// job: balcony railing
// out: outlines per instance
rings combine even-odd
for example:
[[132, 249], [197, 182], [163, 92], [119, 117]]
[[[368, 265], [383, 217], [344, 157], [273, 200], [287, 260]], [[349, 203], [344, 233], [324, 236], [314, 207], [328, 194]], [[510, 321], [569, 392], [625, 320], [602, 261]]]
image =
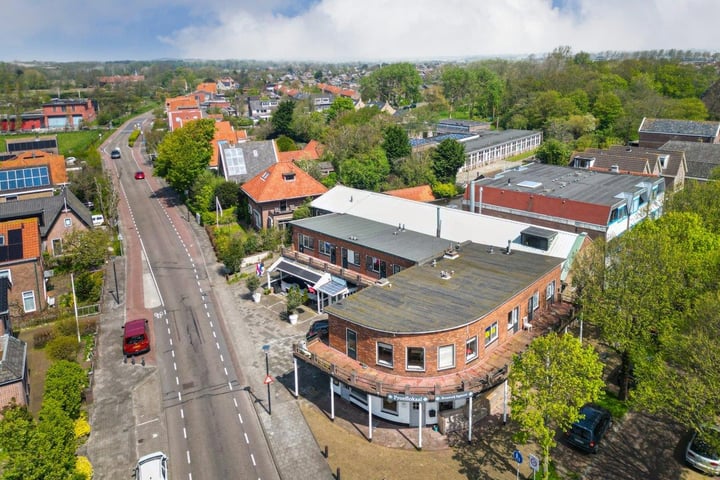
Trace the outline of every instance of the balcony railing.
[[346, 269], [328, 262], [297, 251], [293, 249], [283, 247], [281, 251], [282, 256], [293, 259], [295, 261], [316, 269], [344, 279], [352, 282], [360, 286], [364, 287], [373, 285], [378, 279], [365, 276], [349, 269]]

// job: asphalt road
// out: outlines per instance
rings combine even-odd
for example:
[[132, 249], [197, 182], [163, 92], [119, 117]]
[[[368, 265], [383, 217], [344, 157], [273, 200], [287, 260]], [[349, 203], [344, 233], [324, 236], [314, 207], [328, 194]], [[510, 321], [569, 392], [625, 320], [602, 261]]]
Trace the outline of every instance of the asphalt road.
[[[104, 157], [110, 173], [115, 175], [121, 198], [119, 209], [125, 251], [126, 311], [113, 320], [119, 329], [125, 318], [148, 318], [154, 335], [152, 352], [134, 363], [123, 361], [110, 325], [104, 325], [99, 344], [99, 367], [95, 374], [96, 413], [93, 424], [103, 431], [102, 439], [87, 446], [98, 478], [125, 478], [136, 458], [156, 450], [164, 450], [170, 458], [170, 479], [247, 478], [270, 479], [279, 478], [250, 397], [244, 389], [246, 383], [233, 361], [234, 354], [223, 336], [221, 314], [213, 303], [212, 287], [203, 255], [172, 197], [151, 174], [153, 169], [146, 164], [140, 147], [129, 149], [126, 142], [136, 120], [121, 129], [108, 141], [106, 151], [118, 146], [122, 149], [122, 159], [112, 161]], [[133, 173], [144, 169], [145, 180], [136, 180]], [[114, 420], [117, 425], [113, 430], [109, 424]]]

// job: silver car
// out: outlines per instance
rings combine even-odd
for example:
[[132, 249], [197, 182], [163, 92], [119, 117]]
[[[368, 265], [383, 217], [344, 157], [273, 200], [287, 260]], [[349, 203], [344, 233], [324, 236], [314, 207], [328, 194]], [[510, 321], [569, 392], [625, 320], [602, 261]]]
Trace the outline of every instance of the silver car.
[[[689, 465], [707, 474], [716, 475], [720, 474], [720, 455], [716, 447], [709, 444], [699, 436], [697, 431], [695, 431], [686, 449], [686, 460]], [[716, 429], [709, 429], [711, 435], [717, 436], [720, 442], [720, 432]]]

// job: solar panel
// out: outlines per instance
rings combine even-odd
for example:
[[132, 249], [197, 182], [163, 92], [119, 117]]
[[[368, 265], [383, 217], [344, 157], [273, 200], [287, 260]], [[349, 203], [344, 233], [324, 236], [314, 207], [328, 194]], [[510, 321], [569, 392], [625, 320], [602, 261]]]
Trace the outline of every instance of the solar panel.
[[57, 148], [57, 141], [54, 139], [36, 139], [36, 140], [12, 142], [8, 142], [8, 152], [18, 152], [34, 150], [51, 150]]
[[244, 152], [238, 148], [232, 149], [226, 149], [224, 153], [225, 153], [226, 160], [227, 172], [229, 176], [235, 176], [247, 174], [247, 168], [245, 163]]
[[0, 191], [14, 190], [18, 189], [51, 185], [50, 184], [49, 171], [47, 166], [42, 166], [38, 167], [32, 167], [20, 169], [6, 170], [0, 171]]

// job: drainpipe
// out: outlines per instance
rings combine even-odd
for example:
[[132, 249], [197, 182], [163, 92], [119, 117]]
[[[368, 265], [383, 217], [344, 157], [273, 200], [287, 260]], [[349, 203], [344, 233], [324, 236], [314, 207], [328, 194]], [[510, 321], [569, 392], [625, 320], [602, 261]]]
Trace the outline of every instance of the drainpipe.
[[440, 211], [440, 207], [436, 207], [436, 237], [439, 238], [441, 237], [441, 224]]
[[474, 180], [469, 183], [470, 188], [470, 203], [469, 208], [470, 212], [474, 213], [475, 201], [475, 180]]

